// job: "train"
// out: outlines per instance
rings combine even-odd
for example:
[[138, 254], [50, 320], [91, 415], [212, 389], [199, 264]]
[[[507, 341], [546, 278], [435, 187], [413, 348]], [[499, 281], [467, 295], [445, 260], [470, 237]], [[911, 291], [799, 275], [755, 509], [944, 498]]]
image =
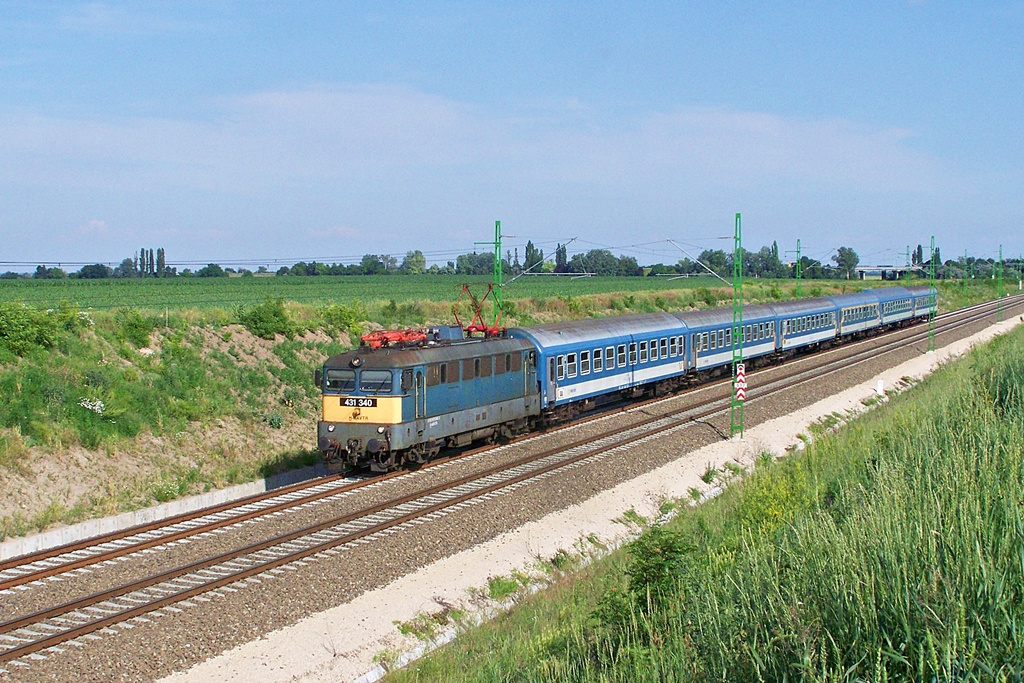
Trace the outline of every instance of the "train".
[[[318, 446], [327, 464], [383, 472], [427, 462], [444, 448], [467, 446], [476, 441], [509, 439], [536, 429], [562, 423], [614, 401], [669, 394], [732, 371], [733, 309], [719, 309], [641, 314], [508, 328], [488, 338], [466, 336], [461, 327], [445, 326], [407, 333], [387, 333], [350, 351], [329, 357], [313, 377], [322, 394], [322, 408], [317, 430]], [[797, 353], [824, 349], [849, 338], [857, 338], [924, 320], [937, 312], [937, 290], [926, 286], [896, 287], [742, 307], [742, 353], [748, 368], [783, 360]]]

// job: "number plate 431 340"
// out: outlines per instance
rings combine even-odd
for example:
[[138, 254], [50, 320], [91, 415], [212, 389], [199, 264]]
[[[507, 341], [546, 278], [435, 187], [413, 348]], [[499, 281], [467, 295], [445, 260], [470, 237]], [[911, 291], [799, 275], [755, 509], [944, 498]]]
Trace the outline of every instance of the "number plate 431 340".
[[350, 398], [341, 398], [341, 405], [345, 407], [377, 407], [377, 398], [351, 397]]

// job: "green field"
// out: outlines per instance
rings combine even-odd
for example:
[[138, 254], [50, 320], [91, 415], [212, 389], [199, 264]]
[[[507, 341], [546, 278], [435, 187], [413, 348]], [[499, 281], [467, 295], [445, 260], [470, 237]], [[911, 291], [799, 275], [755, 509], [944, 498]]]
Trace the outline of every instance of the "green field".
[[[485, 290], [487, 278], [452, 275], [424, 276], [410, 275], [380, 276], [256, 277], [74, 280], [0, 280], [0, 301], [16, 301], [38, 307], [53, 307], [64, 301], [82, 308], [110, 309], [128, 306], [143, 309], [202, 309], [250, 306], [268, 297], [307, 304], [318, 304], [383, 301], [450, 301], [456, 298], [463, 282], [484, 283], [473, 289], [481, 294]], [[674, 290], [725, 285], [712, 277], [673, 279], [662, 277], [604, 277], [526, 276], [504, 287], [504, 296], [511, 300], [517, 299], [577, 296], [622, 292]]]

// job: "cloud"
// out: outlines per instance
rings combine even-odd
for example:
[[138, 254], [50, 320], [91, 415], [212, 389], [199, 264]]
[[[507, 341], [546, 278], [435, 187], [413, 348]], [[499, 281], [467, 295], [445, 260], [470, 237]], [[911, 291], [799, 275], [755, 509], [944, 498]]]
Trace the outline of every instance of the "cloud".
[[[383, 242], [392, 250], [470, 247], [500, 217], [512, 232], [536, 236], [573, 236], [585, 226], [594, 238], [612, 245], [634, 230], [647, 240], [680, 235], [682, 220], [690, 234], [712, 233], [705, 222], [738, 210], [759, 210], [765, 230], [791, 230], [839, 224], [848, 232], [835, 239], [853, 243], [849, 232], [876, 230], [887, 241], [896, 227], [909, 223], [962, 222], [963, 207], [978, 207], [980, 197], [992, 197], [981, 178], [961, 173], [941, 159], [916, 149], [916, 133], [905, 128], [872, 126], [842, 118], [807, 118], [719, 107], [689, 106], [619, 118], [590, 104], [573, 101], [530, 102], [529, 110], [499, 111], [398, 85], [318, 85], [300, 89], [270, 91], [195, 103], [202, 119], [112, 116], [81, 119], [0, 108], [0, 187], [7, 196], [24, 198], [6, 206], [8, 214], [38, 223], [55, 202], [118, 217], [119, 223], [199, 253], [234, 244], [249, 254], [273, 256], [286, 234], [288, 251], [305, 254], [378, 252]], [[111, 240], [128, 235], [119, 227]]]
[[939, 160], [913, 149], [910, 130], [872, 128], [842, 119], [809, 120], [721, 108], [687, 107], [602, 127], [575, 115], [577, 103], [529, 117], [496, 115], [479, 107], [397, 86], [351, 86], [260, 93], [216, 102], [217, 115], [206, 121], [145, 118], [82, 120], [11, 114], [0, 118], [0, 155], [8, 161], [5, 182], [56, 182], [126, 190], [165, 185], [247, 194], [263, 187], [295, 187], [317, 182], [371, 184], [376, 182], [403, 183], [447, 174], [453, 183], [489, 182], [501, 187], [548, 183], [633, 189], [641, 185], [685, 182], [729, 188], [757, 183], [805, 185], [865, 192], [940, 191], [955, 180]]
[[314, 238], [320, 239], [343, 238], [356, 238], [365, 236], [365, 231], [361, 231], [351, 227], [343, 226], [336, 226], [324, 229], [311, 229], [307, 230], [307, 235]]
[[110, 235], [110, 230], [105, 220], [94, 220], [89, 221], [86, 225], [80, 227], [78, 231], [81, 236], [90, 237], [106, 237]]
[[161, 34], [186, 30], [194, 30], [202, 28], [198, 24], [168, 18], [151, 13], [100, 2], [90, 2], [77, 5], [59, 17], [59, 26], [69, 31], [99, 34]]

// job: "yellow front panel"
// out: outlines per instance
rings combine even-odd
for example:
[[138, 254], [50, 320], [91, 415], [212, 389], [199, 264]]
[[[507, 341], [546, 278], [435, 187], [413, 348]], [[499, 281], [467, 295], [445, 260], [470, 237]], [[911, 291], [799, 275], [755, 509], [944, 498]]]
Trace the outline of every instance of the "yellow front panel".
[[374, 397], [323, 395], [323, 422], [350, 423], [397, 424], [402, 421], [402, 397]]

